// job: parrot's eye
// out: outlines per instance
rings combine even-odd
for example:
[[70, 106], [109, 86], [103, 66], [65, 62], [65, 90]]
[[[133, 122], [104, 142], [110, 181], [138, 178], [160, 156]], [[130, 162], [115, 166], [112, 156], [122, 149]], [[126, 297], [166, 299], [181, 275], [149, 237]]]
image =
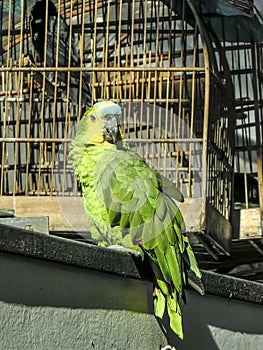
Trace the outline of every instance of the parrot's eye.
[[93, 122], [97, 122], [97, 118], [96, 115], [92, 114], [90, 116], [90, 120]]
[[113, 116], [110, 114], [108, 114], [105, 118], [106, 122], [107, 121], [113, 120], [112, 119]]

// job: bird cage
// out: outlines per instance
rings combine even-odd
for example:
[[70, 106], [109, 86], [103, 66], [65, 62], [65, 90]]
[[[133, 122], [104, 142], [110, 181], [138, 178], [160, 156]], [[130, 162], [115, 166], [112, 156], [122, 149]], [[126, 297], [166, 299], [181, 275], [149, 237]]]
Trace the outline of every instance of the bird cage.
[[[209, 4], [199, 3], [199, 9], [207, 23], [207, 30], [211, 33], [211, 37], [215, 51], [223, 52], [229, 68], [234, 89], [234, 100], [236, 120], [235, 125], [235, 146], [233, 196], [234, 204], [231, 219], [233, 238], [262, 238], [263, 222], [263, 181], [262, 158], [262, 79], [261, 75], [262, 67], [263, 17], [262, 9], [256, 7], [253, 0], [233, 0], [221, 7], [219, 0]], [[215, 43], [220, 39], [220, 45]]]
[[2, 0], [1, 5], [0, 56], [1, 66], [0, 70], [1, 156], [2, 161], [0, 179], [1, 207], [12, 206], [18, 215], [49, 215], [51, 231], [86, 230], [86, 218], [80, 219], [81, 194], [68, 157], [69, 144], [84, 110], [96, 100], [110, 99], [120, 104], [123, 111], [123, 127], [127, 141], [143, 158], [146, 162], [172, 181], [183, 193], [185, 201], [181, 206], [188, 232], [206, 233], [218, 241], [227, 250], [231, 236], [230, 219], [233, 201], [233, 192], [232, 188], [235, 114], [232, 83], [227, 62], [218, 41], [215, 50], [205, 24], [195, 8], [193, 1], [85, 0], [68, 1]]
[[262, 237], [263, 199], [263, 181], [262, 154], [263, 134], [262, 130], [263, 120], [262, 108], [263, 104], [263, 93], [262, 86], [263, 82], [262, 69], [262, 65], [263, 51], [262, 42], [242, 42], [224, 43], [224, 48], [229, 65], [235, 93], [236, 122], [235, 127], [235, 149], [234, 172], [234, 194], [233, 231], [235, 238], [257, 238]]

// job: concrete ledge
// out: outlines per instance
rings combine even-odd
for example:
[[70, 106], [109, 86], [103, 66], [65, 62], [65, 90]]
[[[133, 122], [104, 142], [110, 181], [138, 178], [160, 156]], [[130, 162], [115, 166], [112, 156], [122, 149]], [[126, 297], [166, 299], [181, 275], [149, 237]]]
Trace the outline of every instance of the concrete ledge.
[[[150, 268], [146, 262], [127, 253], [105, 248], [100, 248], [94, 245], [69, 240], [61, 238], [37, 233], [30, 231], [18, 229], [3, 225], [0, 225], [0, 251], [28, 256], [28, 257], [42, 259], [49, 261], [85, 268], [91, 270], [137, 279], [148, 280], [152, 281]], [[203, 280], [206, 293], [218, 296], [256, 303], [263, 304], [263, 284], [249, 281], [208, 271], [203, 271]]]
[[25, 350], [43, 350], [50, 349], [54, 350], [135, 349], [157, 350], [168, 343], [181, 350], [203, 349], [216, 350], [262, 350], [263, 334], [262, 324], [263, 310], [262, 306], [263, 286], [258, 283], [250, 282], [206, 271], [203, 272], [206, 295], [202, 296], [189, 288], [186, 291], [187, 304], [182, 306], [185, 340], [181, 341], [170, 331], [165, 337], [153, 313], [152, 294], [153, 288], [150, 269], [146, 262], [127, 254], [86, 244], [23, 230], [16, 229], [2, 225], [0, 231], [0, 349]]
[[124, 276], [134, 278], [142, 278], [133, 260], [129, 254], [103, 248], [100, 248], [94, 245], [73, 241], [66, 239], [15, 228], [3, 225], [0, 225], [0, 250], [11, 253], [20, 254], [30, 257], [76, 266], [107, 273], [112, 273], [120, 276]]
[[216, 273], [208, 271], [203, 271], [203, 282], [207, 293], [217, 296], [244, 301], [260, 304], [263, 304], [263, 284], [229, 276], [223, 275]]

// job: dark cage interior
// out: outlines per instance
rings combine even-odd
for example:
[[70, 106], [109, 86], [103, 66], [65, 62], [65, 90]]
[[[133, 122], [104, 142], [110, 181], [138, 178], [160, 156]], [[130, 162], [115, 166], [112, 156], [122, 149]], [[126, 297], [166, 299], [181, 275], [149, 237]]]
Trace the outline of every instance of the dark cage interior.
[[[146, 161], [175, 183], [186, 198], [181, 207], [189, 233], [206, 233], [219, 255], [229, 250], [233, 227], [240, 229], [240, 222], [233, 224], [235, 202], [254, 203], [259, 210], [262, 185], [255, 175], [258, 170], [259, 162], [248, 171], [247, 165], [253, 156], [259, 157], [262, 137], [261, 131], [255, 132], [256, 137], [252, 145], [250, 140], [259, 125], [262, 129], [261, 95], [252, 101], [246, 90], [250, 92], [255, 71], [248, 71], [247, 50], [240, 62], [241, 45], [221, 44], [192, 1], [147, 1], [133, 0], [103, 1], [99, 0], [65, 1], [2, 0], [0, 6], [0, 62], [1, 173], [0, 177], [1, 209], [8, 205], [15, 209], [18, 216], [49, 214], [51, 231], [71, 230], [76, 231], [87, 231], [85, 215], [80, 221], [78, 214], [67, 216], [73, 203], [78, 208], [82, 207], [80, 190], [74, 176], [68, 156], [69, 145], [83, 112], [95, 101], [103, 99], [112, 99], [121, 105], [123, 110], [123, 126], [128, 142]], [[251, 54], [260, 63], [261, 47], [250, 43]], [[234, 171], [236, 183], [241, 179], [244, 194], [239, 187], [233, 187]], [[197, 241], [205, 245], [203, 235], [197, 235]], [[240, 166], [242, 158], [247, 167]], [[246, 181], [253, 177], [251, 185]], [[49, 210], [44, 212], [45, 205]]]

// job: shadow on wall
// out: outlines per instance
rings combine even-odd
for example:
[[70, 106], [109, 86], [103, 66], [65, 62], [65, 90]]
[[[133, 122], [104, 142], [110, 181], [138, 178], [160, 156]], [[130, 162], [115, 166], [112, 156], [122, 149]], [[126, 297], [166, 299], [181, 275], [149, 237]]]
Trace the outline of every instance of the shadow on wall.
[[171, 334], [168, 335], [170, 342], [180, 350], [200, 349], [205, 350], [246, 350], [250, 349], [257, 350], [261, 350], [263, 342], [263, 327], [262, 323], [263, 309], [261, 305], [224, 298], [211, 295], [200, 296], [190, 290], [186, 292], [187, 305], [182, 307], [184, 318], [185, 339], [181, 341], [177, 339]]
[[[35, 313], [54, 308], [69, 310], [81, 309], [83, 315], [90, 309], [92, 314], [108, 310], [108, 317], [116, 310], [132, 312], [135, 320], [140, 319], [142, 315], [150, 314], [152, 318], [151, 327], [155, 328], [152, 306], [152, 284], [149, 282], [97, 272], [71, 266], [3, 253], [0, 257], [0, 280], [5, 282], [0, 287], [0, 301], [10, 305], [20, 304], [31, 310], [34, 306]], [[261, 350], [263, 341], [262, 309], [261, 305], [208, 295], [202, 296], [191, 290], [186, 290], [187, 305], [182, 305], [184, 324], [185, 338], [182, 342], [174, 335], [169, 333], [167, 338], [170, 344], [181, 350], [246, 350], [250, 349]], [[86, 323], [81, 325], [77, 327], [87, 327]], [[119, 329], [123, 329], [124, 325], [120, 324]], [[56, 332], [60, 332], [59, 324]]]
[[119, 277], [115, 275], [78, 268], [73, 266], [13, 255], [2, 253], [0, 256], [0, 280], [6, 282], [1, 284], [0, 293], [0, 300], [9, 303], [20, 304], [28, 306], [68, 308], [89, 309], [103, 309], [128, 310], [136, 312], [153, 314], [152, 301], [151, 295], [152, 287], [151, 283], [128, 278]]

